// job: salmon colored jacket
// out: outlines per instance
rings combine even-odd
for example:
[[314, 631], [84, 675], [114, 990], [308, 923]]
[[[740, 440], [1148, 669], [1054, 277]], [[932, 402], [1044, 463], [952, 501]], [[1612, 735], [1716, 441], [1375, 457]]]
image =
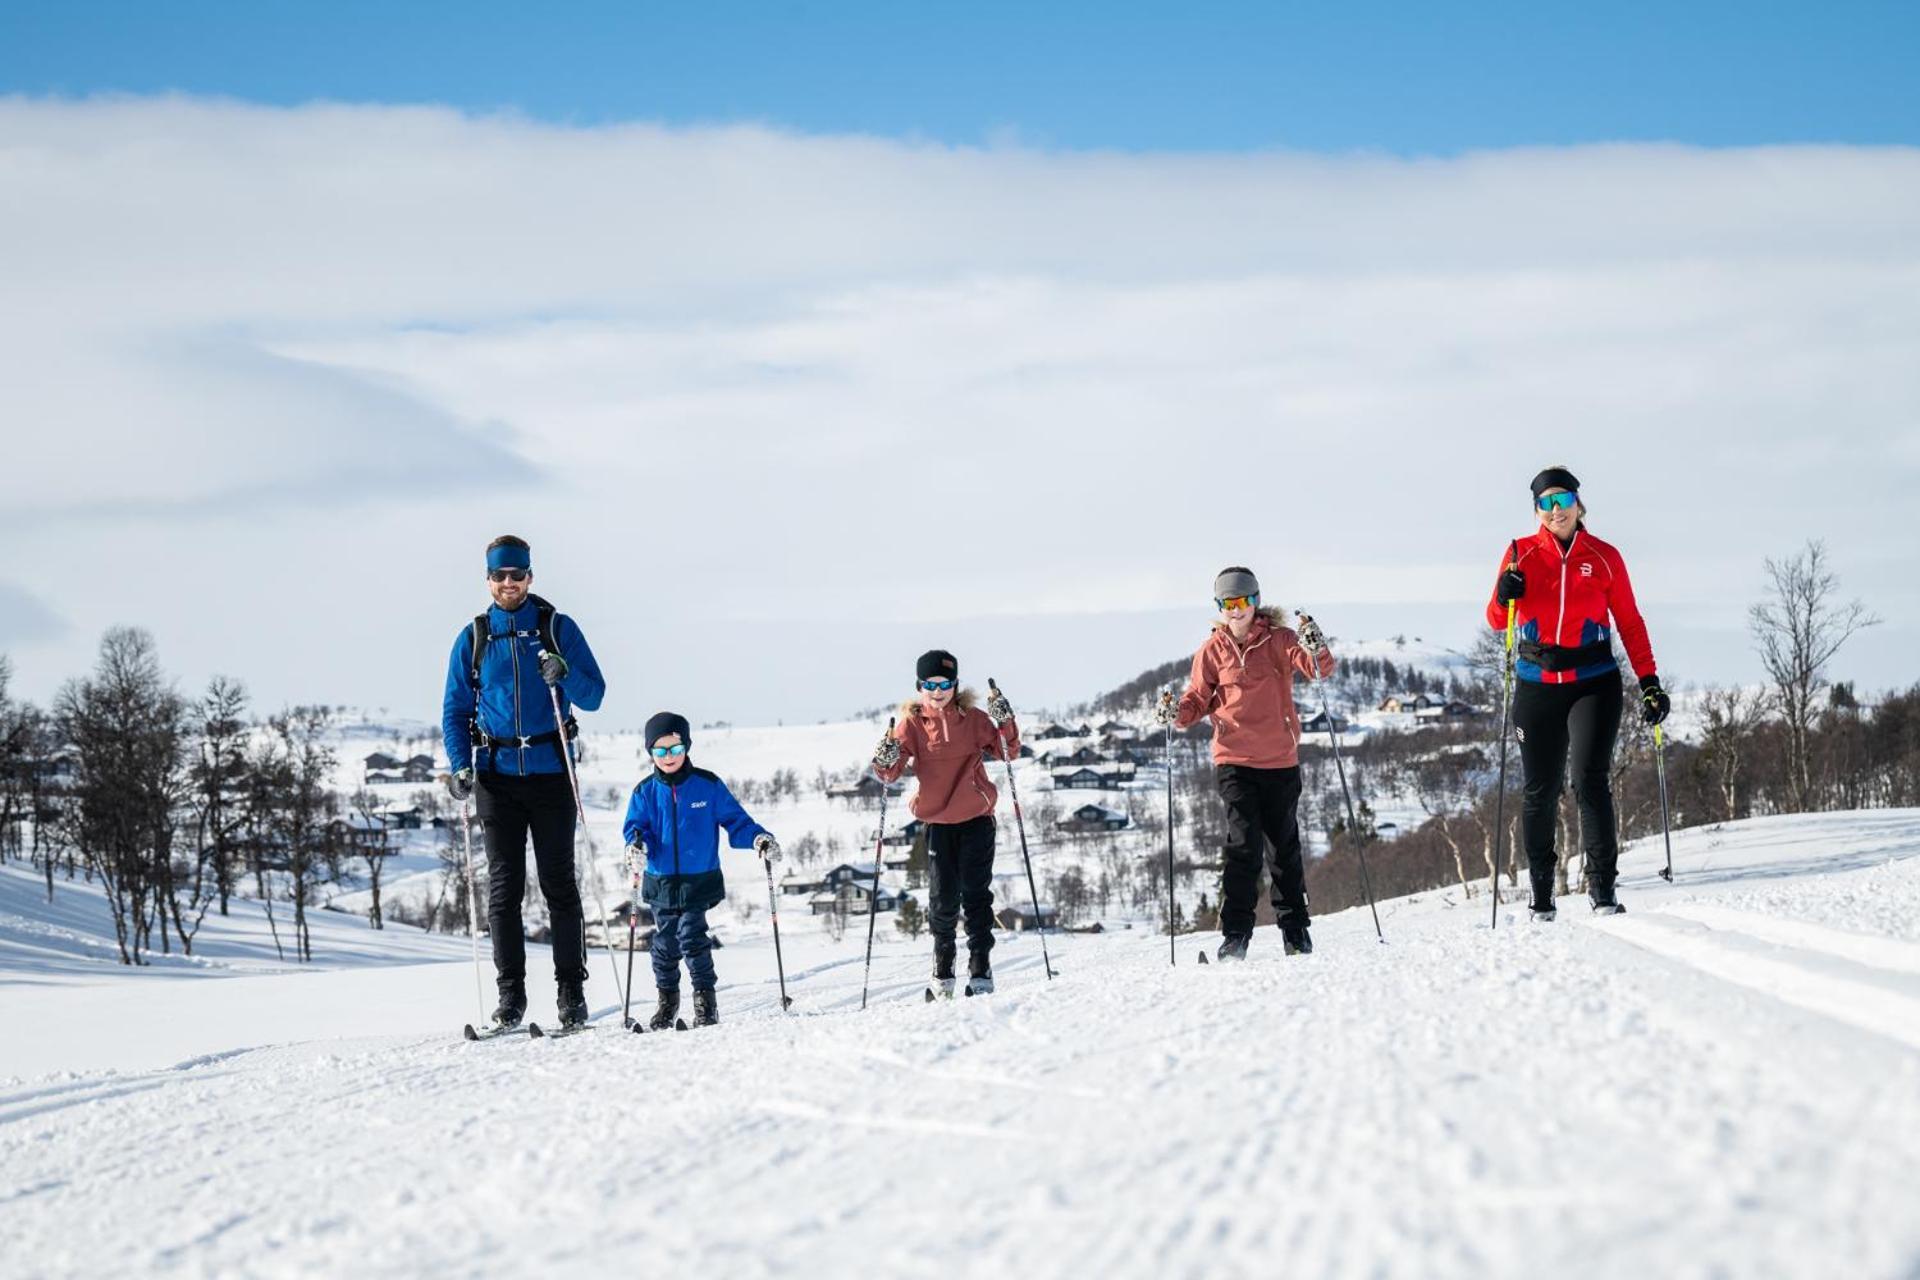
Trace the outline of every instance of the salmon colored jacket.
[[1300, 726], [1293, 699], [1293, 673], [1327, 678], [1337, 666], [1330, 652], [1321, 651], [1317, 665], [1293, 630], [1281, 624], [1278, 610], [1262, 609], [1255, 619], [1244, 647], [1235, 641], [1224, 622], [1215, 622], [1213, 633], [1193, 657], [1188, 687], [1177, 705], [1176, 725], [1183, 729], [1210, 715], [1213, 723], [1212, 759], [1216, 765], [1242, 765], [1264, 768], [1285, 768], [1297, 766]]
[[915, 817], [928, 824], [957, 824], [993, 813], [998, 792], [989, 780], [983, 754], [990, 749], [999, 758], [1003, 746], [1009, 758], [1017, 755], [1021, 747], [1016, 723], [1011, 719], [998, 732], [985, 712], [977, 707], [974, 691], [963, 689], [943, 711], [931, 711], [916, 697], [901, 704], [893, 734], [901, 743], [901, 757], [891, 768], [876, 768], [876, 773], [889, 784], [900, 778], [911, 761], [919, 786], [909, 808]]

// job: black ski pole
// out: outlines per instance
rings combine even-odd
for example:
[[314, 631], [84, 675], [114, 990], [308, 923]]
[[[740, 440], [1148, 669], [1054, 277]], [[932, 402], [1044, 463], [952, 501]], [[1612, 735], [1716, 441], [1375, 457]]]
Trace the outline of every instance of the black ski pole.
[[[1164, 749], [1167, 802], [1167, 874], [1169, 898], [1169, 938], [1170, 966], [1177, 966], [1177, 951], [1174, 924], [1174, 808], [1172, 748], [1173, 738], [1173, 723], [1171, 717], [1165, 722]], [[1172, 685], [1163, 686], [1162, 706], [1172, 698]]]
[[[1026, 874], [1034, 907], [1035, 925], [1039, 933], [1046, 975], [1049, 980], [1056, 976], [1051, 967], [1045, 936], [1045, 927], [1041, 912], [1028, 846], [1011, 757], [1004, 738], [997, 734], [1007, 774], [1008, 783]], [[988, 683], [991, 692], [997, 696], [1000, 692], [993, 678], [989, 677]]]
[[1663, 726], [1655, 724], [1654, 733], [1657, 775], [1660, 795], [1663, 838], [1665, 844], [1666, 864], [1659, 874], [1670, 884], [1673, 880], [1673, 874], [1667, 780], [1664, 762], [1664, 745]]
[[[876, 769], [874, 775], [882, 787], [872, 889], [869, 904], [869, 928], [866, 950], [861, 1009], [867, 1008], [870, 982], [871, 962], [877, 913], [877, 907], [885, 834], [885, 822], [888, 794], [888, 785], [885, 779], [880, 777]], [[891, 734], [895, 726], [896, 720], [890, 717], [887, 732]]]
[[784, 976], [784, 966], [782, 954], [778, 918], [777, 898], [770, 862], [764, 862], [765, 867], [776, 956], [777, 969], [781, 994], [781, 1006], [784, 1011], [790, 1009], [792, 1001], [787, 994]]
[[[1509, 600], [1505, 633], [1505, 655], [1503, 661], [1503, 688], [1502, 711], [1499, 734], [1499, 758], [1493, 867], [1490, 875], [1492, 904], [1491, 928], [1497, 930], [1499, 896], [1498, 873], [1504, 850], [1504, 804], [1508, 751], [1507, 742], [1512, 700], [1515, 622], [1517, 600]], [[1517, 570], [1517, 541], [1510, 544], [1509, 571]]]
[[[597, 851], [585, 813], [560, 705], [557, 686], [548, 685], [551, 705], [558, 738], [557, 745], [565, 766], [575, 805], [578, 822], [587, 844], [588, 859], [596, 901], [602, 923], [603, 941], [617, 988], [620, 984], [618, 964], [606, 923], [607, 918], [597, 862]], [[585, 934], [583, 902], [581, 933], [583, 979], [587, 947]], [[580, 896], [580, 878], [576, 861], [575, 874], [576, 896]], [[623, 1000], [630, 1005], [630, 996]]]
[[[1365, 835], [1359, 831], [1353, 800], [1345, 774], [1338, 736], [1326, 688], [1321, 686], [1323, 715], [1326, 720], [1329, 738], [1343, 795], [1350, 831], [1355, 838], [1363, 884], [1378, 940], [1384, 944], [1384, 935], [1381, 928], [1364, 853]], [[1302, 625], [1301, 634], [1306, 635], [1305, 627], [1312, 624], [1312, 619], [1303, 613], [1297, 613], [1297, 618]], [[1313, 680], [1318, 683], [1317, 665]], [[1316, 663], [1318, 650], [1314, 648], [1313, 653]], [[1316, 625], [1312, 634], [1319, 635]]]

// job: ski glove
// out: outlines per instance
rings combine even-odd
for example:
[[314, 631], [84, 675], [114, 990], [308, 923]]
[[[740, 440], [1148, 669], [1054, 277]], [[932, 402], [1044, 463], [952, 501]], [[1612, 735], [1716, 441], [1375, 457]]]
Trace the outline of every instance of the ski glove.
[[463, 802], [471, 797], [474, 790], [475, 777], [473, 768], [469, 767], [454, 772], [447, 777], [447, 789], [455, 800]]
[[630, 875], [638, 875], [645, 864], [645, 849], [638, 841], [625, 845], [625, 857], [626, 865]]
[[1670, 698], [1663, 689], [1657, 675], [1649, 675], [1641, 678], [1640, 683], [1642, 691], [1642, 712], [1645, 723], [1651, 726], [1658, 726], [1668, 717], [1671, 707]]
[[543, 650], [539, 654], [539, 671], [544, 682], [550, 686], [557, 686], [564, 680], [569, 671], [569, 665], [561, 655]]
[[879, 768], [890, 768], [901, 759], [901, 743], [890, 730], [882, 738], [873, 755], [873, 763]]
[[1497, 582], [1495, 594], [1496, 600], [1501, 604], [1510, 604], [1520, 599], [1524, 594], [1526, 585], [1524, 575], [1517, 569], [1508, 569], [1502, 573]]
[[1299, 612], [1296, 616], [1297, 622], [1297, 634], [1301, 645], [1311, 652], [1317, 654], [1326, 648], [1326, 640], [1322, 631], [1312, 617]]
[[986, 702], [986, 713], [996, 728], [1000, 728], [1013, 719], [1014, 713], [1009, 701], [996, 686], [990, 690]]
[[777, 840], [770, 834], [763, 833], [756, 837], [753, 844], [753, 849], [769, 867], [781, 861], [781, 851]]
[[1171, 691], [1163, 691], [1162, 695], [1153, 712], [1153, 718], [1155, 723], [1163, 726], [1173, 724], [1177, 716], [1177, 704]]

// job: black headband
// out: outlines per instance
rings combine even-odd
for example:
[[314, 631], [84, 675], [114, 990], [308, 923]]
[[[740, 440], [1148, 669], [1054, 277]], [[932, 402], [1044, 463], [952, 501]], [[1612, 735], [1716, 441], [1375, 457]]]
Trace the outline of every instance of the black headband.
[[1570, 472], [1561, 467], [1550, 467], [1537, 474], [1530, 483], [1532, 495], [1537, 498], [1548, 488], [1559, 488], [1578, 493], [1580, 486], [1579, 480]]

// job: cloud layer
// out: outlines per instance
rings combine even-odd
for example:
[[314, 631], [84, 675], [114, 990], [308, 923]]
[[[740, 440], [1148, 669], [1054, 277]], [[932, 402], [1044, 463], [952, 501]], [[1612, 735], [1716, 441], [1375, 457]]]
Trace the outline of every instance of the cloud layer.
[[[1273, 155], [1168, 156], [962, 149], [754, 130], [564, 129], [432, 110], [321, 106], [287, 111], [175, 98], [65, 102], [0, 100], [0, 252], [9, 288], [0, 334], [21, 375], [0, 384], [10, 466], [0, 472], [0, 527], [20, 551], [9, 571], [75, 623], [65, 641], [20, 652], [23, 686], [69, 671], [104, 624], [145, 621], [185, 673], [232, 669], [269, 697], [359, 701], [430, 714], [446, 643], [478, 599], [477, 547], [506, 527], [535, 540], [542, 586], [604, 641], [621, 723], [678, 700], [698, 719], [821, 715], [880, 701], [943, 626], [991, 637], [993, 617], [1088, 618], [1083, 659], [1033, 661], [1038, 698], [1078, 695], [1165, 657], [1158, 610], [1197, 605], [1220, 562], [1250, 561], [1288, 602], [1459, 608], [1463, 641], [1499, 546], [1527, 526], [1524, 480], [1544, 462], [1567, 462], [1585, 479], [1597, 529], [1625, 549], [1655, 627], [1737, 628], [1763, 557], [1824, 535], [1848, 581], [1899, 626], [1920, 625], [1920, 547], [1888, 531], [1920, 466], [1920, 153], [1907, 149], [1610, 147], [1492, 153], [1439, 161]], [[1022, 639], [1006, 634], [993, 664], [1009, 683], [1020, 674]], [[342, 642], [365, 625], [381, 644]]]

